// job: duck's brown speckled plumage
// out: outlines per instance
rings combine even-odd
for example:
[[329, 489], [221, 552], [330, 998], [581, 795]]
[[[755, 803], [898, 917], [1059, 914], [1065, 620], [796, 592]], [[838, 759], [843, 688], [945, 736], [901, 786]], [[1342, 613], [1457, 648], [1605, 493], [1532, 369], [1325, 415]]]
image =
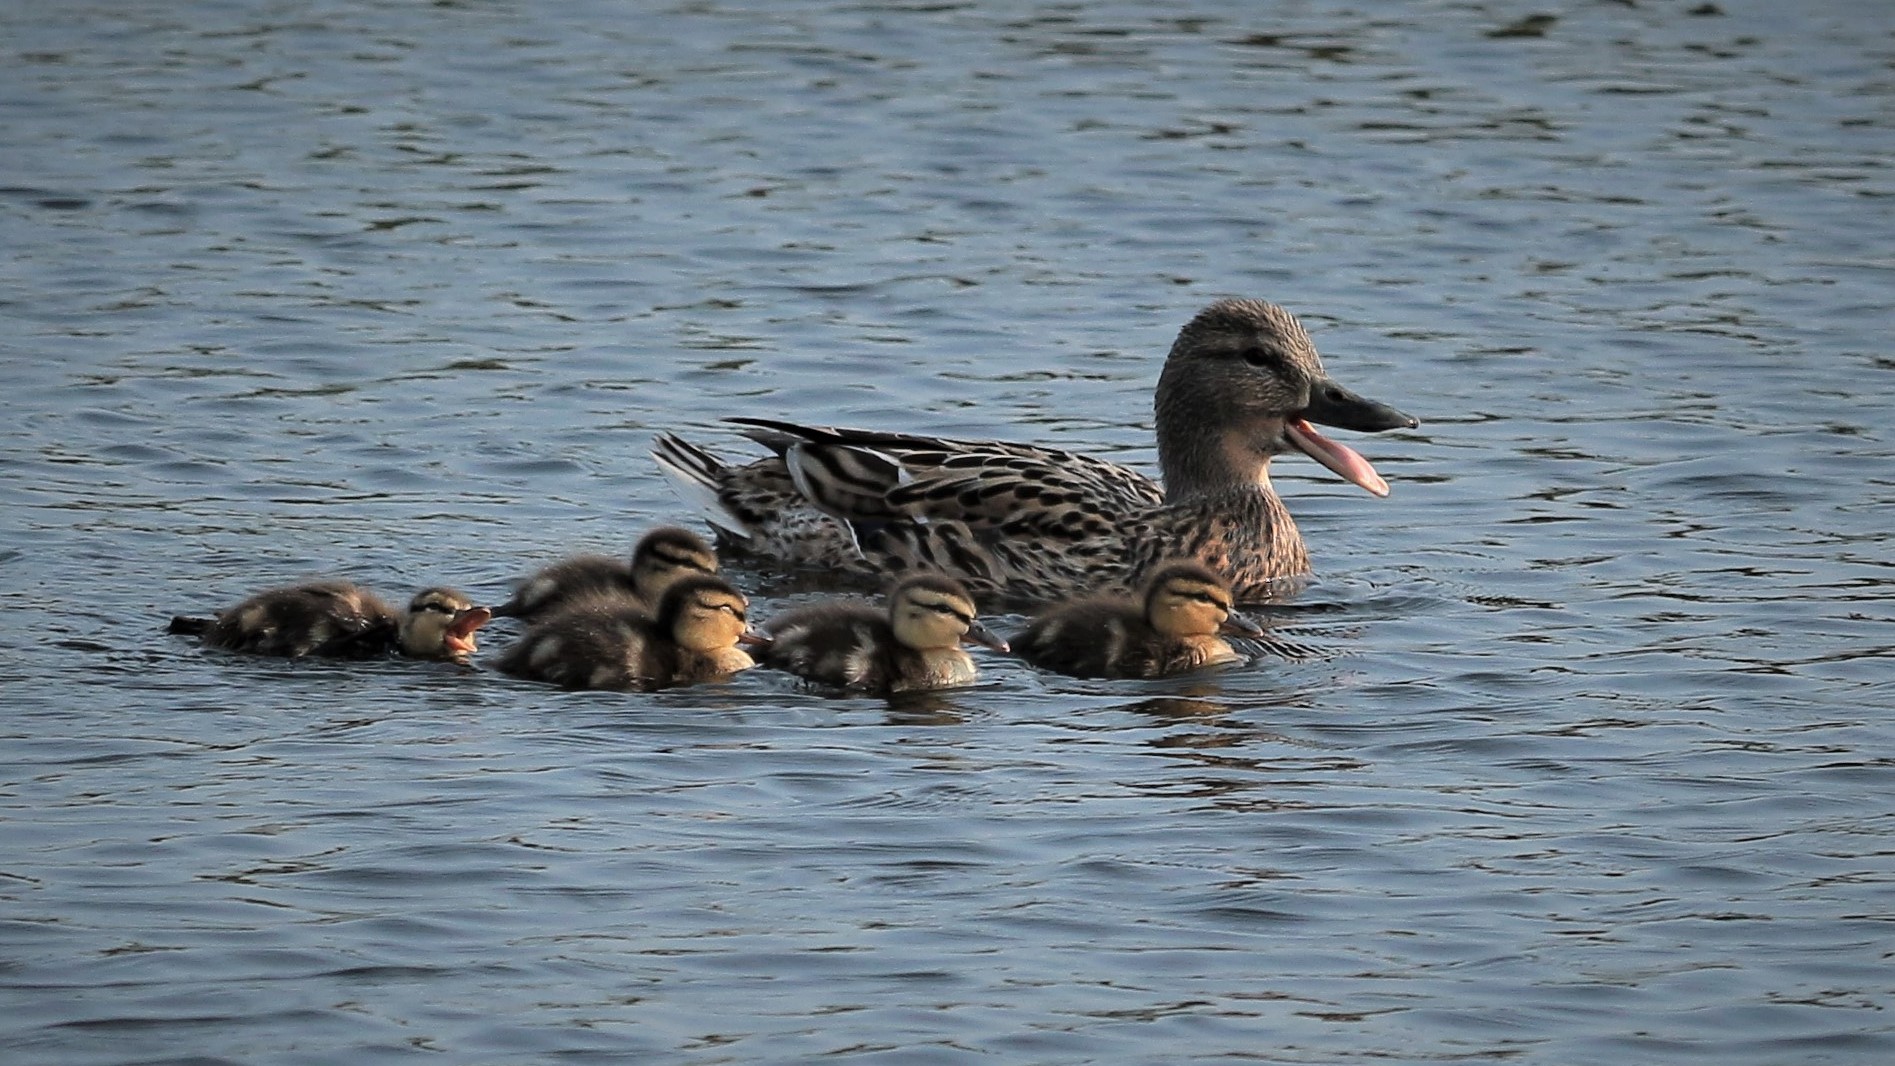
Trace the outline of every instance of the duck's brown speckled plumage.
[[731, 419], [775, 455], [745, 466], [732, 466], [670, 433], [659, 436], [653, 453], [686, 493], [703, 504], [724, 545], [777, 561], [873, 575], [936, 570], [962, 579], [975, 594], [1014, 602], [1044, 602], [1102, 589], [1126, 591], [1164, 558], [1195, 557], [1222, 575], [1243, 599], [1269, 598], [1310, 567], [1300, 533], [1269, 481], [1269, 461], [1285, 451], [1301, 451], [1372, 492], [1385, 495], [1388, 486], [1359, 455], [1315, 432], [1311, 421], [1371, 432], [1417, 424], [1406, 414], [1354, 395], [1328, 379], [1307, 333], [1287, 310], [1259, 300], [1225, 300], [1206, 307], [1181, 330], [1160, 376], [1153, 403], [1164, 486], [1117, 464], [1067, 451], [999, 441], [966, 441], [889, 432], [804, 426], [765, 419]]
[[860, 601], [831, 601], [794, 609], [772, 618], [764, 628], [770, 639], [759, 659], [766, 666], [794, 673], [816, 684], [872, 693], [895, 693], [968, 685], [976, 679], [976, 666], [961, 646], [966, 640], [1004, 651], [1007, 646], [976, 620], [974, 602], [960, 582], [938, 575], [917, 575], [902, 581], [889, 593], [887, 607], [879, 608]]
[[493, 610], [495, 615], [530, 620], [550, 613], [571, 602], [603, 594], [621, 595], [639, 603], [648, 614], [656, 610], [658, 599], [669, 585], [684, 576], [716, 574], [719, 562], [712, 548], [697, 534], [673, 525], [653, 529], [638, 540], [628, 560], [600, 555], [570, 556], [546, 567], [518, 583], [511, 598]]
[[511, 675], [577, 689], [645, 690], [715, 679], [755, 665], [750, 656], [737, 646], [746, 632], [747, 599], [720, 578], [699, 575], [677, 580], [663, 593], [654, 616], [640, 602], [622, 595], [603, 594], [576, 601], [541, 618], [498, 658], [497, 668]]
[[171, 633], [200, 635], [207, 647], [264, 655], [298, 657], [368, 658], [400, 653], [414, 658], [465, 659], [476, 650], [475, 633], [492, 615], [456, 590], [440, 587], [423, 590], [414, 597], [405, 612], [398, 612], [375, 593], [345, 581], [320, 581], [265, 590], [210, 618], [175, 616], [169, 624]]
[[1221, 577], [1194, 559], [1162, 563], [1153, 569], [1138, 597], [1107, 593], [1063, 602], [1038, 614], [1011, 642], [1015, 651], [1035, 666], [1083, 677], [1153, 678], [1241, 660], [1240, 656], [1218, 633], [1260, 636], [1259, 627], [1233, 609], [1231, 590]]

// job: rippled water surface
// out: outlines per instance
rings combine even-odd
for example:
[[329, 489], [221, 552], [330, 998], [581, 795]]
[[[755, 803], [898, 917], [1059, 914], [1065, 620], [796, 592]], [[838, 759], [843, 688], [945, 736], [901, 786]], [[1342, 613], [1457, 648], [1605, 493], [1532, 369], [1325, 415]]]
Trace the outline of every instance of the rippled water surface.
[[[0, 1055], [19, 1063], [1430, 1061], [1890, 1062], [1895, 1055], [1891, 559], [1895, 287], [1895, 10], [1861, 3], [851, 3], [85, 3], [0, 6], [0, 681]], [[314, 573], [353, 577], [394, 593], [442, 580], [497, 598], [512, 578], [570, 550], [620, 551], [646, 526], [691, 518], [645, 453], [660, 429], [742, 451], [716, 420], [742, 414], [1047, 441], [1150, 464], [1150, 390], [1171, 335], [1196, 308], [1222, 295], [1265, 296], [1300, 312], [1341, 382], [1421, 416], [1422, 430], [1355, 440], [1396, 487], [1380, 502], [1293, 458], [1276, 477], [1310, 542], [1318, 580], [1269, 618], [1297, 652], [1173, 682], [1074, 682], [989, 656], [979, 687], [911, 703], [822, 697], [765, 674], [659, 695], [566, 694], [446, 665], [289, 663], [211, 654], [161, 632], [164, 619]], [[765, 615], [786, 594], [743, 572]]]

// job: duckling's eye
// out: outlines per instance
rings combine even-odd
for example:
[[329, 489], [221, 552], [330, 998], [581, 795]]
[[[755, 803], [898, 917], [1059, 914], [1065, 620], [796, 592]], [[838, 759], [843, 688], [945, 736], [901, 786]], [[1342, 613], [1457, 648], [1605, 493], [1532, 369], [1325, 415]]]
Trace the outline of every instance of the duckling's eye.
[[453, 614], [455, 610], [447, 605], [437, 602], [429, 602], [418, 605], [417, 610], [447, 614]]
[[1250, 346], [1243, 349], [1239, 352], [1240, 358], [1249, 366], [1260, 368], [1270, 365], [1274, 362], [1269, 351], [1260, 346]]

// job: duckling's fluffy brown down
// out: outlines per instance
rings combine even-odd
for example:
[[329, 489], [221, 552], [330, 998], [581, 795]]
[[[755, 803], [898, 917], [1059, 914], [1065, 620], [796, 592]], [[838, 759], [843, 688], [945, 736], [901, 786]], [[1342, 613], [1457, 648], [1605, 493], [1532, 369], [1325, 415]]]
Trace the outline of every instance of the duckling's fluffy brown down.
[[714, 679], [755, 665], [752, 658], [737, 646], [745, 631], [746, 599], [727, 583], [712, 577], [688, 577], [673, 584], [663, 595], [655, 618], [637, 601], [624, 596], [597, 596], [570, 604], [540, 620], [502, 654], [496, 667], [512, 676], [552, 683], [570, 689], [644, 690]]
[[376, 594], [347, 581], [319, 581], [271, 589], [256, 594], [210, 618], [176, 616], [169, 625], [170, 633], [199, 634], [207, 647], [270, 656], [360, 658], [378, 657], [397, 652], [420, 658], [464, 658], [476, 649], [474, 633], [491, 615], [455, 590], [436, 586], [416, 594], [406, 612], [399, 612]]
[[685, 576], [716, 574], [719, 564], [713, 549], [694, 533], [673, 525], [652, 529], [637, 542], [628, 560], [601, 555], [577, 555], [551, 564], [518, 583], [512, 597], [494, 609], [494, 615], [531, 620], [551, 614], [569, 604], [603, 595], [615, 595], [637, 602], [648, 614], [656, 612], [659, 599], [670, 584]]
[[1005, 650], [1006, 646], [977, 622], [972, 598], [957, 581], [938, 575], [922, 575], [900, 583], [889, 595], [885, 609], [857, 601], [833, 601], [795, 609], [776, 616], [764, 627], [771, 640], [762, 654], [763, 665], [790, 672], [816, 684], [872, 693], [894, 693], [972, 684], [978, 674], [972, 659], [960, 646], [966, 640]]
[[1012, 641], [1015, 651], [1035, 666], [1081, 677], [1153, 678], [1240, 660], [1241, 656], [1217, 635], [1221, 632], [1259, 635], [1256, 625], [1233, 610], [1229, 587], [1219, 576], [1195, 561], [1178, 561], [1161, 566], [1152, 574], [1139, 596], [1100, 595], [1072, 600], [1040, 612]]

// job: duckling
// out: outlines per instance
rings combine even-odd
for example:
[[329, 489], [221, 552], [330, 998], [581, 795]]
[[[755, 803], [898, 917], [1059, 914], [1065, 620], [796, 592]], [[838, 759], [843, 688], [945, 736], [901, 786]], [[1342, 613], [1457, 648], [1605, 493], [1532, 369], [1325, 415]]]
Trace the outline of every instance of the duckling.
[[755, 665], [738, 643], [760, 640], [746, 626], [747, 599], [722, 579], [699, 574], [674, 581], [660, 598], [655, 616], [647, 612], [642, 602], [623, 594], [596, 594], [545, 615], [501, 655], [497, 668], [513, 676], [557, 684], [569, 689], [649, 689], [714, 679]]
[[1233, 610], [1230, 584], [1196, 560], [1179, 560], [1160, 565], [1147, 580], [1139, 597], [1101, 596], [1072, 600], [1039, 613], [1013, 641], [1022, 657], [1037, 666], [1082, 677], [1151, 678], [1240, 660], [1241, 656], [1217, 635], [1221, 633], [1259, 637], [1263, 631], [1251, 620]]
[[1360, 454], [1316, 431], [1313, 422], [1366, 433], [1417, 426], [1416, 418], [1345, 389], [1329, 377], [1306, 330], [1288, 310], [1263, 300], [1232, 299], [1211, 303], [1179, 330], [1154, 390], [1156, 442], [1163, 483], [1107, 460], [1052, 448], [1002, 441], [972, 441], [883, 431], [807, 426], [768, 418], [731, 418], [742, 434], [776, 454], [738, 466], [670, 433], [658, 435], [651, 453], [687, 500], [701, 504], [722, 545], [783, 564], [873, 575], [932, 569], [954, 575], [980, 596], [1041, 603], [1102, 590], [1130, 590], [1138, 577], [1169, 557], [1193, 557], [1211, 567], [1247, 599], [1279, 595], [1310, 569], [1305, 543], [1269, 479], [1272, 458], [1296, 451], [1376, 496], [1388, 495], [1388, 484]]
[[679, 527], [667, 526], [651, 530], [636, 543], [629, 561], [600, 555], [577, 555], [551, 565], [520, 582], [511, 598], [492, 610], [495, 615], [533, 620], [564, 605], [597, 593], [623, 594], [640, 603], [649, 614], [666, 588], [679, 578], [694, 574], [716, 574], [719, 564], [713, 549], [696, 534]]
[[201, 635], [206, 646], [261, 655], [366, 658], [397, 652], [416, 658], [466, 660], [477, 648], [475, 632], [491, 618], [491, 612], [451, 588], [437, 587], [418, 592], [405, 612], [398, 612], [374, 593], [345, 581], [322, 581], [265, 590], [210, 618], [174, 616], [167, 629], [174, 634]]
[[770, 641], [762, 653], [762, 662], [820, 684], [876, 693], [893, 693], [971, 684], [977, 675], [974, 662], [960, 646], [970, 641], [1005, 653], [1009, 646], [976, 620], [974, 603], [962, 583], [941, 575], [917, 575], [900, 582], [889, 595], [885, 611], [860, 602], [834, 601], [796, 609], [773, 618], [764, 628]]

